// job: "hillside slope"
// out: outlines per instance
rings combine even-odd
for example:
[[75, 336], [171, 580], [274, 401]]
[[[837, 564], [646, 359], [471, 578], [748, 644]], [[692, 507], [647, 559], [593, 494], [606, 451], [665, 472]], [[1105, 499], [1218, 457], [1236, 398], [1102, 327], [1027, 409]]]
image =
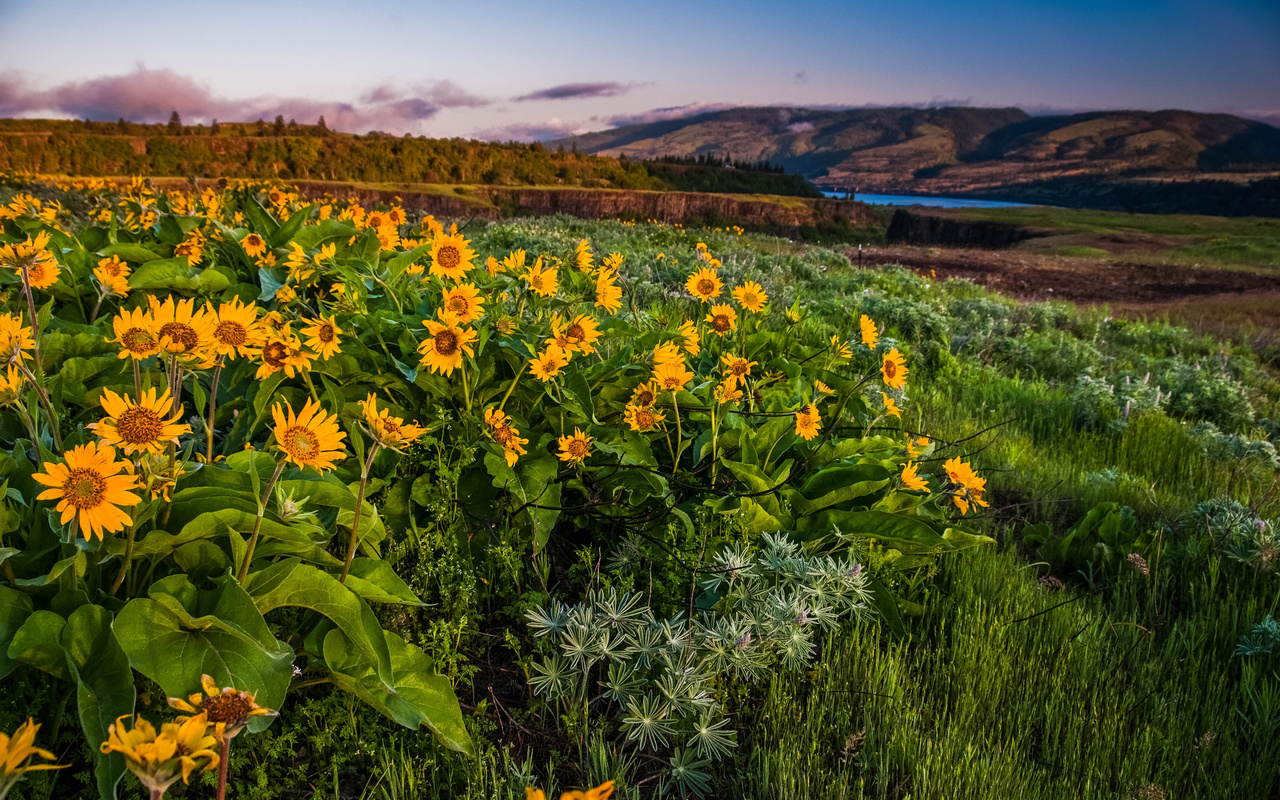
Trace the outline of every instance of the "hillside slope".
[[551, 142], [587, 153], [640, 159], [707, 154], [742, 160], [767, 160], [806, 177], [823, 188], [841, 191], [1002, 196], [1056, 204], [1164, 211], [1208, 210], [1195, 205], [1209, 203], [1235, 214], [1280, 214], [1280, 184], [1250, 185], [1280, 176], [1280, 128], [1229, 115], [1173, 111], [1122, 111], [1034, 117], [1017, 108], [861, 109], [832, 111], [795, 108], [738, 108], [680, 119], [624, 127]]

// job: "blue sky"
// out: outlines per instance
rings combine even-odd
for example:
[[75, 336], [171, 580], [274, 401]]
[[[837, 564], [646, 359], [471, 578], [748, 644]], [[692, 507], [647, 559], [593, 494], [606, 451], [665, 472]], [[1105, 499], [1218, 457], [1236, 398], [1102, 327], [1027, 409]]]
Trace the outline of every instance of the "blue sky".
[[307, 123], [323, 112], [333, 128], [519, 139], [604, 128], [630, 120], [730, 105], [972, 104], [1022, 106], [1030, 111], [1169, 107], [1233, 112], [1280, 122], [1280, 3], [1257, 0], [1214, 2], [1010, 2], [1006, 0], [864, 2], [653, 2], [626, 5], [595, 2], [333, 2], [142, 2], [115, 4], [77, 0], [0, 0], [0, 115], [156, 119], [176, 107], [188, 122], [266, 117], [281, 113]]

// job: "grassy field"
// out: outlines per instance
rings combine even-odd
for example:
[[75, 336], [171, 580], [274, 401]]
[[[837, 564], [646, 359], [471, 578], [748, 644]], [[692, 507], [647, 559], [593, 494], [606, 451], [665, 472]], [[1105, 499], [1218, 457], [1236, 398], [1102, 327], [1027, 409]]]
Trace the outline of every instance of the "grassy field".
[[[424, 729], [407, 731], [325, 680], [303, 680], [272, 727], [238, 741], [230, 766], [231, 796], [261, 799], [523, 798], [525, 785], [558, 790], [618, 781], [615, 797], [704, 796], [755, 798], [1269, 798], [1280, 794], [1280, 631], [1272, 643], [1263, 621], [1280, 614], [1280, 460], [1280, 374], [1256, 338], [1218, 339], [1161, 321], [1125, 319], [1064, 303], [1021, 303], [961, 280], [942, 282], [890, 264], [859, 270], [834, 251], [773, 238], [673, 226], [551, 218], [460, 222], [480, 260], [512, 251], [570, 253], [585, 238], [597, 254], [622, 253], [623, 316], [637, 326], [667, 324], [702, 313], [683, 286], [704, 242], [726, 287], [759, 280], [776, 315], [789, 311], [777, 341], [824, 347], [830, 336], [856, 340], [863, 313], [881, 325], [881, 345], [905, 352], [911, 370], [900, 420], [881, 415], [857, 435], [932, 438], [928, 463], [962, 456], [986, 476], [989, 505], [963, 523], [992, 541], [939, 558], [882, 563], [875, 552], [861, 553], [869, 569], [901, 598], [902, 632], [881, 612], [830, 626], [803, 667], [732, 679], [728, 671], [706, 688], [737, 734], [715, 759], [677, 747], [637, 747], [628, 718], [644, 714], [602, 695], [580, 705], [550, 699], [530, 687], [555, 647], [529, 625], [528, 613], [617, 591], [636, 591], [662, 616], [694, 609], [696, 583], [711, 573], [707, 541], [758, 542], [732, 515], [701, 514], [647, 535], [565, 519], [536, 558], [522, 540], [498, 537], [462, 510], [460, 474], [476, 445], [461, 441], [412, 457], [412, 488], [380, 483], [370, 496], [388, 521], [386, 562], [426, 606], [376, 606], [378, 623], [428, 656], [457, 694], [476, 755], [464, 759]], [[84, 749], [66, 685], [31, 670], [0, 699], [0, 731], [30, 714], [46, 721], [59, 756]], [[27, 780], [10, 797], [52, 798], [91, 781], [83, 767]], [[164, 708], [162, 687], [140, 676], [138, 709], [151, 716]], [[1144, 234], [1183, 235], [1200, 218], [1142, 221]], [[1116, 215], [1060, 212], [1083, 226], [1116, 225]], [[309, 617], [300, 612], [272, 625], [286, 639]], [[214, 776], [205, 773], [179, 796], [208, 796]], [[598, 666], [583, 682], [610, 686], [620, 679]], [[1247, 220], [1227, 220], [1217, 235], [1244, 236]], [[121, 784], [120, 797], [142, 797], [137, 784]]]

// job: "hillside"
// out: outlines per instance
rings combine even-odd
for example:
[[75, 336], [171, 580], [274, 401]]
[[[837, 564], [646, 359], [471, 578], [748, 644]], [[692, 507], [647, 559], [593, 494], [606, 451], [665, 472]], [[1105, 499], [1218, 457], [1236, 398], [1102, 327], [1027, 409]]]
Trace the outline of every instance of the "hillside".
[[1176, 111], [1121, 111], [1033, 117], [1017, 108], [985, 109], [974, 108], [814, 110], [795, 108], [738, 108], [680, 119], [623, 127], [548, 143], [586, 153], [643, 159], [706, 154], [738, 160], [766, 160], [805, 177], [824, 189], [845, 191], [1001, 197], [1049, 204], [1163, 212], [1171, 211], [1269, 215], [1280, 213], [1280, 129], [1234, 116]]

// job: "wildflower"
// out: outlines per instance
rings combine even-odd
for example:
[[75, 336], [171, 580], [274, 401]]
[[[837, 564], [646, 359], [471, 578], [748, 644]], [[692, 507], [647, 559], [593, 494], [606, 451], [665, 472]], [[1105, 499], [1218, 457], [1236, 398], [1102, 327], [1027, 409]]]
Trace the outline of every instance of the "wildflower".
[[596, 276], [595, 298], [594, 307], [602, 308], [610, 314], [615, 313], [621, 308], [622, 288], [615, 283], [617, 277], [616, 273], [609, 269], [602, 269]]
[[265, 240], [257, 232], [248, 232], [240, 241], [241, 247], [249, 257], [254, 258], [266, 252], [268, 248]]
[[700, 351], [699, 335], [696, 327], [693, 322], [685, 320], [681, 325], [676, 334], [682, 339], [680, 346], [691, 356], [697, 356]]
[[682, 362], [677, 363], [665, 363], [656, 365], [653, 374], [653, 378], [663, 390], [674, 392], [680, 390], [691, 380], [695, 377], [693, 373], [687, 370]]
[[795, 433], [810, 442], [821, 430], [821, 421], [817, 406], [811, 403], [796, 412], [796, 424]]
[[67, 765], [29, 763], [36, 758], [52, 761], [57, 757], [51, 752], [34, 746], [36, 734], [41, 726], [30, 719], [17, 727], [12, 736], [0, 732], [0, 797], [4, 796], [8, 791], [26, 772], [60, 769]]
[[132, 518], [121, 507], [131, 507], [141, 502], [141, 498], [129, 491], [137, 488], [137, 480], [132, 474], [119, 474], [130, 466], [128, 462], [116, 460], [116, 451], [111, 445], [94, 441], [71, 449], [65, 455], [63, 463], [44, 462], [44, 472], [31, 476], [40, 484], [50, 487], [37, 496], [37, 500], [57, 500], [56, 510], [61, 512], [61, 524], [65, 524], [76, 518], [87, 540], [93, 535], [102, 540], [104, 532], [119, 532]]
[[342, 440], [347, 436], [340, 430], [336, 416], [326, 412], [314, 400], [308, 400], [300, 413], [295, 414], [290, 404], [286, 401], [283, 407], [278, 403], [271, 408], [274, 424], [273, 433], [278, 447], [285, 455], [287, 460], [303, 468], [312, 467], [320, 471], [330, 470], [346, 453]]
[[303, 247], [296, 242], [289, 242], [290, 252], [286, 258], [285, 265], [288, 271], [288, 279], [298, 283], [303, 283], [310, 279], [314, 274], [313, 262], [309, 259]]
[[256, 306], [242, 304], [236, 296], [231, 301], [222, 303], [215, 313], [215, 320], [210, 347], [216, 354], [233, 358], [239, 356], [248, 356], [261, 339]]
[[472, 344], [478, 337], [474, 330], [461, 328], [450, 317], [444, 316], [441, 321], [423, 320], [429, 336], [418, 347], [418, 351], [422, 356], [421, 363], [433, 372], [448, 376], [456, 369], [462, 366], [464, 353], [467, 357], [474, 355]]
[[589, 456], [592, 437], [585, 435], [580, 429], [575, 428], [574, 435], [557, 437], [560, 449], [558, 455], [560, 460], [575, 464], [579, 464]]
[[717, 297], [721, 296], [723, 284], [717, 275], [713, 270], [703, 267], [691, 274], [686, 282], [685, 286], [694, 297], [705, 302]]
[[868, 315], [862, 314], [859, 322], [861, 330], [862, 343], [870, 349], [874, 349], [877, 344], [879, 336], [877, 328], [873, 320]]
[[[594, 344], [600, 337], [596, 320], [588, 315], [580, 315], [566, 325], [558, 315], [552, 319], [553, 336], [557, 339], [557, 346], [568, 352], [576, 352], [587, 354], [594, 352]], [[560, 341], [563, 337], [564, 345]]]
[[387, 409], [378, 410], [375, 396], [371, 393], [360, 403], [368, 429], [375, 440], [384, 446], [393, 448], [414, 442], [425, 433], [426, 429], [414, 423], [405, 423], [402, 418], [391, 417]]
[[336, 257], [336, 243], [329, 243], [321, 246], [312, 257], [312, 262], [317, 266], [321, 266], [323, 261], [332, 260]]
[[706, 317], [705, 321], [711, 324], [712, 331], [722, 337], [736, 328], [737, 313], [730, 305], [713, 305]]
[[55, 258], [47, 249], [50, 239], [48, 232], [41, 232], [33, 239], [9, 245], [0, 245], [0, 264], [17, 270], [20, 274], [25, 266], [28, 282], [32, 288], [44, 290], [53, 285], [58, 279], [60, 269]]
[[814, 385], [814, 390], [817, 395], [833, 394], [834, 390], [832, 389], [821, 380], [815, 380]]
[[561, 369], [569, 362], [563, 350], [553, 343], [550, 344], [530, 362], [531, 373], [540, 380], [545, 382], [558, 375]]
[[743, 284], [735, 288], [732, 293], [735, 300], [749, 312], [757, 313], [763, 309], [768, 300], [768, 296], [759, 283], [752, 281], [747, 281]]
[[516, 332], [519, 328], [518, 321], [514, 317], [504, 314], [495, 320], [493, 324], [495, 332], [504, 336], [510, 335]]
[[590, 245], [589, 240], [583, 239], [576, 245], [574, 257], [577, 269], [583, 272], [590, 272], [594, 269], [593, 255], [590, 249]]
[[10, 314], [0, 314], [0, 360], [11, 362], [30, 357], [29, 351], [34, 347], [33, 331], [31, 327], [22, 325], [22, 320], [19, 316]]
[[25, 385], [25, 378], [15, 365], [10, 365], [5, 373], [0, 373], [0, 405], [10, 405], [17, 402]]
[[155, 795], [162, 795], [180, 776], [186, 784], [191, 772], [198, 768], [205, 771], [216, 768], [221, 760], [215, 750], [219, 745], [217, 738], [209, 734], [209, 721], [204, 714], [199, 714], [180, 723], [165, 723], [159, 732], [141, 716], [136, 716], [132, 730], [126, 730], [123, 721], [128, 715], [122, 715], [108, 728], [108, 740], [100, 745], [103, 754], [120, 753], [124, 758], [126, 767]]
[[291, 302], [297, 299], [297, 293], [294, 288], [286, 284], [279, 287], [274, 294], [274, 298], [278, 304], [282, 306]]
[[1145, 575], [1149, 575], [1149, 568], [1145, 559], [1137, 553], [1130, 553], [1126, 558], [1129, 563], [1138, 571]]
[[651, 407], [656, 401], [659, 388], [655, 385], [654, 381], [650, 380], [637, 386], [633, 391], [631, 400], [631, 404], [644, 407]]
[[852, 358], [852, 351], [848, 344], [840, 339], [838, 335], [832, 334], [829, 339], [830, 348], [834, 357], [843, 360], [848, 360]]
[[187, 356], [198, 356], [212, 341], [216, 321], [204, 306], [196, 312], [193, 299], [175, 301], [171, 295], [161, 304], [153, 296], [149, 296], [150, 310], [160, 348], [168, 353]]
[[522, 249], [518, 249], [505, 256], [501, 263], [501, 271], [512, 274], [520, 274], [525, 270], [527, 255], [526, 251]]
[[930, 440], [926, 437], [921, 437], [917, 439], [908, 438], [907, 447], [907, 455], [911, 458], [916, 458], [929, 446]]
[[452, 317], [459, 325], [471, 323], [485, 316], [483, 307], [485, 300], [480, 295], [474, 284], [466, 283], [461, 283], [444, 291], [440, 307], [442, 314]]
[[557, 269], [554, 265], [543, 268], [541, 258], [539, 258], [523, 277], [532, 291], [543, 297], [551, 297], [557, 292]]
[[721, 360], [724, 365], [726, 380], [731, 386], [736, 386], [738, 382], [743, 381], [750, 376], [751, 368], [758, 363], [731, 354], [723, 355]]
[[127, 279], [130, 274], [130, 268], [115, 255], [108, 258], [101, 259], [93, 272], [100, 285], [115, 295], [122, 297], [126, 296], [130, 288]]
[[148, 452], [159, 454], [168, 443], [177, 444], [179, 436], [190, 432], [190, 426], [179, 422], [182, 416], [181, 411], [173, 413], [173, 402], [168, 388], [157, 396], [157, 389], [153, 387], [145, 391], [137, 401], [117, 394], [109, 388], [102, 391], [101, 403], [108, 416], [86, 426], [111, 445], [118, 446], [125, 455]]
[[202, 261], [205, 244], [205, 238], [198, 229], [192, 229], [180, 244], [175, 247], [174, 257], [185, 257], [192, 266]]
[[920, 478], [917, 473], [918, 465], [914, 462], [908, 462], [904, 467], [901, 474], [901, 479], [904, 486], [909, 490], [930, 492], [924, 479]]
[[140, 361], [159, 352], [160, 348], [155, 322], [151, 316], [140, 309], [123, 310], [113, 319], [114, 341], [121, 345], [120, 359], [132, 358]]
[[[614, 788], [614, 781], [609, 781], [592, 789], [584, 791], [573, 791], [562, 793], [560, 800], [609, 800]], [[547, 800], [545, 793], [541, 790], [526, 786], [526, 800]]]
[[233, 738], [245, 728], [251, 718], [259, 716], [276, 716], [277, 712], [256, 703], [254, 694], [229, 687], [219, 688], [212, 676], [204, 674], [201, 680], [203, 694], [199, 692], [189, 695], [187, 699], [168, 698], [168, 704], [173, 708], [187, 715], [203, 715], [210, 725], [222, 726], [223, 736], [227, 739]]
[[146, 491], [152, 500], [162, 497], [167, 501], [171, 500], [170, 493], [180, 477], [185, 474], [181, 461], [176, 459], [171, 461], [165, 456], [147, 453], [139, 461], [138, 473], [140, 482], [139, 489]]
[[434, 238], [430, 253], [431, 259], [430, 274], [436, 276], [458, 281], [462, 279], [471, 266], [476, 254], [469, 246], [469, 241], [457, 234], [443, 235]]
[[653, 351], [653, 361], [656, 366], [667, 364], [673, 364], [684, 365], [684, 358], [680, 351], [679, 347], [673, 342], [667, 342], [656, 346]]
[[905, 360], [896, 348], [892, 348], [889, 353], [885, 354], [882, 364], [882, 374], [885, 385], [893, 389], [900, 389], [905, 385], [908, 369], [905, 365]]
[[895, 400], [883, 392], [881, 392], [882, 398], [885, 408], [885, 414], [893, 416], [902, 419], [901, 410], [896, 404]]
[[[493, 277], [497, 275], [500, 269], [500, 265], [496, 258], [492, 255], [489, 255], [486, 260], [486, 269], [489, 275]], [[415, 271], [412, 265], [409, 269], [410, 273]], [[415, 272], [420, 272], [421, 268], [419, 267]]]
[[519, 437], [519, 431], [510, 424], [510, 418], [502, 410], [489, 408], [485, 412], [485, 419], [491, 430], [491, 437], [503, 448], [504, 456], [508, 466], [514, 466], [519, 456], [526, 453], [524, 446], [529, 440]]
[[304, 370], [309, 370], [313, 356], [304, 349], [301, 343], [286, 324], [282, 329], [268, 337], [258, 354], [262, 362], [256, 373], [258, 379], [264, 379], [277, 372], [283, 371], [288, 378]]
[[745, 395], [734, 380], [727, 379], [715, 387], [714, 393], [714, 397], [717, 403], [721, 404], [740, 401]]
[[953, 486], [952, 490], [952, 501], [963, 514], [967, 514], [971, 503], [985, 507], [990, 505], [984, 501], [982, 496], [985, 490], [986, 481], [975, 474], [970, 464], [956, 457], [946, 461], [943, 466]]
[[306, 345], [318, 354], [324, 361], [340, 352], [340, 341], [338, 337], [342, 332], [337, 326], [332, 316], [328, 318], [321, 316], [309, 326], [301, 330], [301, 334], [307, 337]]
[[643, 405], [635, 403], [629, 403], [625, 406], [624, 419], [632, 431], [644, 432], [652, 430], [657, 427], [665, 420], [665, 416], [662, 412], [658, 412], [649, 405]]

